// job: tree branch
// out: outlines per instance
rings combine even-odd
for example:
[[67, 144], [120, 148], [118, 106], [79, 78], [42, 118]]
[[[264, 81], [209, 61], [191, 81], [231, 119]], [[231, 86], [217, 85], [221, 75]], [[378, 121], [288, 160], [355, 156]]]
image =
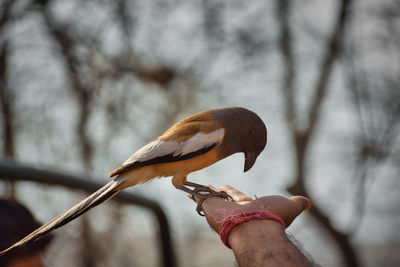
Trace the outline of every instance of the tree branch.
[[[305, 182], [306, 172], [305, 163], [307, 159], [307, 152], [310, 143], [309, 141], [315, 130], [320, 114], [324, 97], [325, 97], [334, 64], [340, 52], [341, 43], [346, 29], [346, 22], [348, 18], [348, 12], [351, 2], [350, 0], [342, 0], [333, 32], [327, 42], [326, 48], [321, 59], [319, 73], [314, 91], [310, 108], [308, 114], [308, 123], [304, 129], [296, 126], [298, 122], [295, 116], [294, 87], [295, 69], [295, 63], [291, 46], [292, 42], [290, 28], [288, 23], [290, 12], [290, 0], [281, 1], [277, 0], [277, 18], [280, 23], [281, 30], [280, 43], [280, 48], [284, 61], [285, 71], [283, 89], [285, 95], [286, 113], [286, 117], [289, 129], [293, 138], [296, 155], [296, 166], [295, 183], [287, 188], [287, 191], [294, 195], [303, 195], [309, 198], [309, 195], [305, 188]], [[355, 252], [351, 245], [348, 234], [342, 233], [334, 228], [330, 220], [315, 203], [310, 211], [314, 218], [320, 223], [336, 242], [348, 266], [356, 267], [360, 265]]]
[[276, 9], [277, 19], [280, 23], [280, 27], [279, 48], [283, 58], [284, 70], [283, 72], [284, 74], [282, 78], [283, 81], [282, 90], [284, 93], [286, 119], [289, 125], [290, 131], [291, 133], [295, 133], [296, 129], [296, 118], [295, 114], [296, 110], [294, 99], [294, 87], [296, 63], [294, 58], [292, 44], [292, 34], [291, 29], [289, 25], [289, 20], [291, 8], [290, 9], [291, 0], [276, 0]]
[[335, 27], [331, 36], [327, 43], [326, 48], [324, 54], [320, 63], [320, 74], [317, 80], [313, 98], [310, 110], [308, 116], [308, 126], [306, 132], [307, 138], [313, 134], [315, 127], [319, 118], [320, 112], [322, 106], [322, 102], [324, 98], [329, 82], [333, 68], [334, 62], [338, 57], [340, 53], [341, 46], [344, 35], [345, 35], [346, 25], [351, 4], [351, 0], [342, 0], [340, 4], [340, 10], [337, 19], [335, 23]]

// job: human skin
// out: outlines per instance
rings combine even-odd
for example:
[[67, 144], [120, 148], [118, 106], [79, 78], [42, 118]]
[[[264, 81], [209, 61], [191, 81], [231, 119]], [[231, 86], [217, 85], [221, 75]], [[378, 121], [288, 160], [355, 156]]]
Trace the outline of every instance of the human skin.
[[42, 267], [44, 266], [41, 254], [40, 253], [36, 253], [31, 255], [15, 259], [8, 263], [6, 267]]
[[[312, 264], [287, 237], [284, 229], [282, 225], [275, 221], [267, 219], [259, 219], [241, 223], [233, 228], [228, 237], [228, 242], [233, 251], [240, 267], [244, 267], [269, 266], [274, 267], [297, 266], [301, 267], [312, 266]], [[299, 214], [304, 210], [310, 208], [311, 204], [307, 198], [300, 196], [296, 196], [288, 198], [280, 196], [263, 196], [254, 200], [231, 186], [225, 185], [218, 189], [212, 188], [218, 191], [224, 191], [233, 198], [231, 202], [217, 197], [212, 197], [205, 200], [202, 205], [202, 209], [210, 226], [217, 232], [224, 219], [228, 216], [253, 211], [266, 211], [281, 217], [287, 228]]]

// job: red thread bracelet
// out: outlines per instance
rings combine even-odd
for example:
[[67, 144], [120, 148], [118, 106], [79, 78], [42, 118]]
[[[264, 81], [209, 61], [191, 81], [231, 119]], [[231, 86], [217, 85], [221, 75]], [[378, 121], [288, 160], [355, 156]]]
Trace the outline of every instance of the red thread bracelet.
[[226, 217], [222, 223], [219, 228], [219, 236], [226, 247], [231, 248], [228, 243], [228, 237], [233, 228], [241, 223], [253, 220], [262, 219], [267, 219], [272, 220], [279, 223], [284, 227], [282, 228], [286, 228], [286, 226], [283, 220], [278, 216], [268, 212], [264, 211], [252, 211], [248, 212], [244, 212], [240, 214], [232, 215]]

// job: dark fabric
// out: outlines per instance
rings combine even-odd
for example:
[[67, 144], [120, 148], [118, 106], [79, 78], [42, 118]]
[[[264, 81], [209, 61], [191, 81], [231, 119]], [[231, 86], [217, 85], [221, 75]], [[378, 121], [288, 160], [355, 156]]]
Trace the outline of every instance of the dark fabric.
[[[22, 205], [13, 200], [0, 199], [0, 250], [4, 250], [30, 233], [40, 226], [41, 224], [37, 222], [30, 211]], [[21, 257], [33, 254], [40, 251], [43, 251], [53, 237], [49, 235], [24, 247], [18, 248], [4, 255], [0, 256], [0, 267], [5, 265], [10, 259], [17, 257]]]

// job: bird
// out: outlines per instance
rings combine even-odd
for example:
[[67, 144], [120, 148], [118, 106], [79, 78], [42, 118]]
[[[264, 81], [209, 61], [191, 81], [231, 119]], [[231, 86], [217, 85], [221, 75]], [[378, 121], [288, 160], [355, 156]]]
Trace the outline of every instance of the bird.
[[204, 200], [209, 197], [216, 196], [227, 198], [226, 193], [213, 191], [209, 187], [187, 181], [187, 177], [189, 173], [203, 169], [235, 153], [244, 153], [244, 173], [251, 169], [260, 153], [264, 150], [267, 142], [267, 129], [261, 118], [255, 113], [245, 108], [239, 107], [228, 107], [230, 108], [211, 109], [200, 112], [183, 119], [172, 126], [161, 135], [148, 143], [131, 155], [121, 166], [109, 173], [112, 180], [94, 193], [68, 210], [42, 226], [8, 248], [0, 252], [0, 255], [38, 239], [50, 232], [70, 222], [85, 213], [90, 209], [111, 198], [123, 189], [147, 182], [155, 178], [172, 177], [172, 184], [176, 188]]

